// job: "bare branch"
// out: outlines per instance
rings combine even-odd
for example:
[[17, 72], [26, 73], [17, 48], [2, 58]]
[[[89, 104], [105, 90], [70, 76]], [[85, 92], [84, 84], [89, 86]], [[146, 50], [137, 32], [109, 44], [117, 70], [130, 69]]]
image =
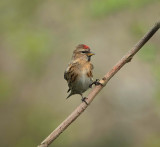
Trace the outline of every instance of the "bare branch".
[[[156, 32], [160, 27], [160, 22], [159, 22], [155, 24], [148, 33], [146, 33], [142, 39], [125, 55], [122, 58], [105, 76], [100, 80], [100, 83], [102, 83], [102, 85], [98, 85], [93, 88], [93, 89], [89, 94], [86, 100], [87, 103], [90, 104], [98, 93], [102, 90], [102, 89], [115, 74], [127, 63], [130, 62], [133, 57], [143, 46]], [[83, 102], [58, 126], [41, 144], [37, 147], [47, 147], [63, 132], [76, 118], [80, 116], [80, 114], [90, 105], [87, 105]]]

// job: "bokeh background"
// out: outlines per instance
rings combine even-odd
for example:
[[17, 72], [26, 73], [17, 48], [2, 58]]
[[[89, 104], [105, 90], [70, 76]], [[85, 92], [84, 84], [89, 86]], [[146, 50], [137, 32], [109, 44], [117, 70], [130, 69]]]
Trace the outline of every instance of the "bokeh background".
[[[92, 59], [94, 66], [94, 78], [101, 78], [155, 23], [160, 20], [160, 0], [154, 0], [80, 0], [34, 0], [30, 1], [26, 0], [4, 0], [0, 2], [0, 133], [0, 142], [2, 147], [28, 147], [37, 146], [47, 136], [81, 103], [80, 96], [76, 95], [66, 101], [68, 87], [66, 82], [63, 78], [63, 74], [66, 67], [71, 58], [73, 49], [80, 43], [87, 44], [96, 54]], [[131, 63], [128, 64], [119, 71], [102, 91], [88, 108], [60, 137], [55, 140], [51, 146], [62, 147], [107, 147], [160, 147], [160, 30], [153, 37], [133, 59]], [[84, 94], [87, 96], [90, 90]]]

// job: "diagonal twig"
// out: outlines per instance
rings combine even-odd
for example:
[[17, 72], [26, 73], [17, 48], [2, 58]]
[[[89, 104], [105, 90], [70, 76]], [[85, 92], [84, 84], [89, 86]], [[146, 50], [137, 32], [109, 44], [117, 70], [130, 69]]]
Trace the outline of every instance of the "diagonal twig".
[[80, 116], [80, 115], [89, 105], [93, 100], [95, 97], [102, 89], [115, 74], [127, 63], [130, 62], [133, 57], [143, 46], [156, 32], [160, 27], [160, 22], [157, 22], [149, 31], [149, 32], [145, 34], [143, 38], [141, 38], [139, 42], [127, 53], [123, 56], [121, 60], [114, 66], [113, 67], [100, 81], [100, 83], [103, 85], [98, 85], [93, 88], [93, 89], [89, 94], [86, 100], [86, 101], [88, 104], [88, 105], [85, 103], [84, 102], [79, 105], [62, 123], [44, 140], [38, 147], [47, 147], [63, 132], [76, 118]]

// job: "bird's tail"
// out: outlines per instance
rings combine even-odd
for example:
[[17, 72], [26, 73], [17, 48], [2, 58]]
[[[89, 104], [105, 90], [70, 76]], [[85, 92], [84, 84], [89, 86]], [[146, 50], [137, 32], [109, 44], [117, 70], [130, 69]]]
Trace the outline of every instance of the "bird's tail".
[[72, 95], [73, 95], [72, 91], [67, 97], [66, 99], [67, 99]]
[[69, 88], [67, 92], [67, 93], [72, 89]]
[[[72, 94], [72, 90], [71, 92], [66, 99], [68, 99]], [[69, 88], [67, 92], [67, 93], [72, 89]]]

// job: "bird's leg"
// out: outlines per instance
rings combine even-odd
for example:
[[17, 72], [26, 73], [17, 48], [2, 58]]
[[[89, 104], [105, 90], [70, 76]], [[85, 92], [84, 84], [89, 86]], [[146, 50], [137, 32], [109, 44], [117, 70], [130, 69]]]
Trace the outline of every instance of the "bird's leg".
[[103, 84], [99, 82], [101, 80], [97, 79], [96, 80], [88, 86], [91, 88], [92, 88], [92, 85], [98, 85], [105, 86]]
[[83, 96], [84, 95], [80, 94], [82, 98], [81, 100], [83, 100], [81, 101], [86, 103], [87, 106], [88, 104], [88, 102], [87, 104], [86, 99], [89, 99], [87, 97], [83, 97]]

